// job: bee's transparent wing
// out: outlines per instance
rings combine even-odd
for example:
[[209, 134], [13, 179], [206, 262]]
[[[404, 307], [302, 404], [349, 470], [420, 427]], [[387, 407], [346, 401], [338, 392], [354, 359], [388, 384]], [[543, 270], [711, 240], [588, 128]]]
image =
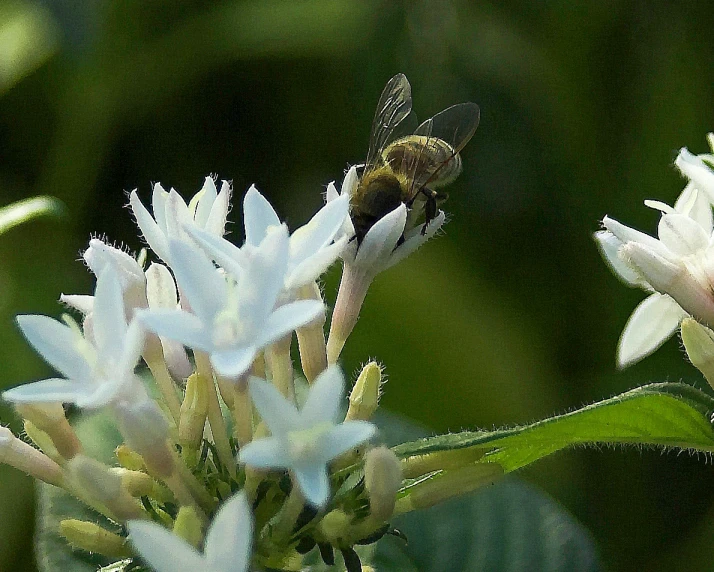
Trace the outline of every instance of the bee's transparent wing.
[[382, 150], [389, 140], [397, 126], [410, 114], [412, 105], [411, 86], [404, 74], [398, 74], [389, 80], [380, 97], [373, 121], [369, 147], [366, 163], [367, 170], [379, 163]]
[[[412, 182], [412, 189], [414, 193], [436, 178], [440, 170], [454, 158], [470, 140], [479, 124], [480, 112], [478, 105], [469, 102], [452, 106], [446, 109], [425, 121], [415, 130], [414, 135], [424, 136], [426, 140], [419, 155], [410, 167], [409, 178]], [[428, 149], [433, 139], [439, 139], [447, 143], [451, 148], [451, 152], [445, 155], [437, 161], [422, 160], [424, 149]]]

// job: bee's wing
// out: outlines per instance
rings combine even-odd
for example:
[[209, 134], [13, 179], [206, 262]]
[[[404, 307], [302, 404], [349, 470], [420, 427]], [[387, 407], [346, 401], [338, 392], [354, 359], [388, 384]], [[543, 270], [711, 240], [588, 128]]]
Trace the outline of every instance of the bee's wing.
[[404, 74], [398, 74], [389, 80], [380, 97], [373, 121], [369, 147], [366, 163], [366, 169], [368, 170], [379, 162], [382, 150], [389, 140], [396, 127], [410, 114], [412, 105], [411, 86]]
[[459, 153], [472, 137], [479, 123], [480, 115], [479, 107], [474, 103], [469, 102], [452, 106], [446, 109], [425, 121], [415, 130], [414, 135], [426, 136], [427, 140], [423, 148], [427, 148], [431, 139], [440, 139], [447, 143], [454, 151], [441, 161], [424, 164], [418, 157], [413, 166], [414, 170], [409, 177], [412, 182], [412, 189], [414, 193], [436, 178], [439, 172], [455, 155]]

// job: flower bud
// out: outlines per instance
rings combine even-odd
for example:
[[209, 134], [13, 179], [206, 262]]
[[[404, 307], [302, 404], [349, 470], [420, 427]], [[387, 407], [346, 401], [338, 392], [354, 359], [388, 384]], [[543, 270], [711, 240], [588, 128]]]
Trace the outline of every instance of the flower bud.
[[67, 467], [77, 487], [86, 494], [102, 503], [121, 521], [142, 518], [143, 514], [137, 503], [123, 487], [121, 477], [110, 472], [107, 466], [82, 454], [76, 456], [68, 463]]
[[115, 449], [115, 454], [120, 465], [127, 469], [137, 471], [142, 471], [146, 470], [146, 466], [142, 457], [125, 444], [123, 444]]
[[179, 440], [181, 444], [196, 448], [200, 446], [203, 435], [208, 409], [208, 404], [209, 396], [206, 384], [201, 382], [198, 374], [192, 374], [187, 381], [184, 400], [181, 406], [179, 426]]
[[127, 404], [116, 408], [116, 415], [120, 430], [128, 446], [140, 454], [149, 472], [161, 478], [171, 475], [174, 469], [174, 461], [168, 443], [168, 425], [161, 411], [153, 400], [147, 399], [137, 403]]
[[0, 427], [0, 462], [11, 466], [47, 483], [60, 486], [63, 479], [63, 473], [60, 466], [40, 451], [19, 439], [6, 427]]
[[369, 495], [371, 515], [374, 519], [385, 521], [389, 519], [393, 513], [396, 500], [396, 495], [402, 483], [402, 474], [399, 460], [391, 450], [384, 446], [371, 449], [365, 456], [365, 486]]
[[125, 558], [133, 555], [126, 543], [126, 539], [104, 529], [95, 523], [73, 519], [61, 520], [59, 527], [59, 532], [73, 548], [83, 550], [90, 553], [98, 553], [111, 558]]
[[112, 467], [109, 472], [120, 477], [122, 486], [126, 489], [132, 497], [151, 496], [154, 491], [154, 480], [148, 475], [142, 472], [129, 470], [122, 467]]
[[23, 424], [23, 428], [26, 435], [35, 445], [36, 447], [51, 459], [60, 465], [64, 463], [65, 459], [61, 456], [55, 447], [49, 435], [37, 428], [32, 422], [25, 420]]
[[[324, 332], [325, 316], [323, 312], [316, 320], [296, 330], [303, 373], [310, 384], [322, 372], [327, 368], [327, 358], [325, 337]], [[313, 283], [300, 289], [300, 298], [307, 299], [323, 300], [318, 284]]]
[[189, 506], [182, 506], [179, 510], [173, 528], [173, 533], [183, 539], [195, 548], [199, 548], [203, 539], [202, 522], [195, 509]]
[[364, 366], [349, 396], [349, 407], [345, 419], [346, 421], [353, 420], [369, 420], [377, 409], [381, 393], [381, 386], [383, 382], [382, 370], [379, 364], [373, 361]]
[[692, 363], [704, 376], [712, 387], [714, 387], [714, 332], [691, 318], [685, 318], [681, 324], [681, 336], [687, 355]]
[[82, 446], [73, 429], [67, 420], [62, 405], [58, 403], [18, 403], [15, 408], [21, 416], [50, 437], [58, 453], [65, 459], [70, 459], [82, 451]]
[[487, 485], [492, 484], [505, 474], [503, 468], [495, 463], [478, 463], [473, 465], [451, 471], [446, 471], [420, 483], [409, 489], [409, 494], [399, 499], [396, 505], [395, 513], [400, 514], [419, 509], [427, 508], [456, 496], [465, 494]]

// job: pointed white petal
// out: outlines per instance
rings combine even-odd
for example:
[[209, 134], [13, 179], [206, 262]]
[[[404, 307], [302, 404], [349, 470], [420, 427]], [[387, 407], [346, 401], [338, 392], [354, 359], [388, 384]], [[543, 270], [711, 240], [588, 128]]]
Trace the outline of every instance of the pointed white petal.
[[250, 323], [260, 323], [268, 316], [275, 306], [279, 294], [283, 287], [287, 269], [289, 244], [287, 229], [283, 224], [272, 229], [247, 261], [244, 269], [238, 278], [237, 289], [237, 294], [239, 309], [239, 315], [246, 317]]
[[290, 239], [290, 259], [296, 264], [313, 255], [331, 242], [342, 226], [349, 210], [349, 197], [345, 196], [334, 200], [322, 207], [308, 223], [294, 232]]
[[325, 201], [328, 203], [336, 199], [340, 196], [335, 184], [333, 181], [328, 184], [327, 189], [325, 195]]
[[445, 215], [443, 211], [439, 211], [438, 215], [430, 222], [425, 231], [422, 231], [423, 225], [418, 226], [405, 235], [405, 241], [395, 249], [384, 268], [385, 270], [397, 264], [414, 252], [436, 234], [446, 221]]
[[325, 505], [329, 499], [330, 493], [330, 486], [327, 468], [324, 464], [320, 466], [307, 466], [293, 469], [293, 473], [306, 500], [315, 507], [321, 507]]
[[198, 227], [203, 228], [207, 221], [211, 211], [212, 206], [216, 199], [217, 195], [217, 191], [214, 180], [210, 177], [205, 177], [204, 184], [197, 195], [199, 197], [196, 206], [194, 217], [195, 222]]
[[623, 260], [619, 254], [619, 250], [624, 244], [609, 231], [597, 231], [594, 235], [597, 245], [605, 261], [614, 273], [629, 286], [637, 286], [644, 287], [644, 282], [640, 274]]
[[230, 207], [230, 201], [232, 190], [230, 184], [223, 180], [221, 190], [212, 205], [207, 221], [203, 227], [205, 231], [215, 236], [224, 236], [227, 217]]
[[620, 223], [614, 219], [606, 216], [603, 220], [603, 226], [620, 240], [624, 243], [631, 242], [638, 242], [646, 246], [655, 251], [662, 256], [667, 256], [668, 252], [666, 248], [658, 239], [629, 227]]
[[319, 448], [322, 460], [326, 463], [346, 452], [369, 440], [375, 436], [377, 432], [376, 426], [368, 421], [347, 421], [334, 427], [322, 437]]
[[217, 373], [221, 376], [230, 379], [236, 379], [247, 371], [251, 366], [257, 352], [255, 347], [251, 346], [220, 350], [215, 350], [211, 353], [210, 358], [212, 364]]
[[358, 249], [354, 264], [362, 266], [377, 266], [380, 270], [394, 250], [404, 230], [407, 214], [407, 209], [405, 205], [401, 205], [383, 217], [372, 226], [365, 236]]
[[301, 417], [294, 405], [289, 401], [271, 384], [257, 378], [250, 378], [249, 383], [249, 391], [254, 404], [264, 422], [268, 425], [272, 435], [283, 435], [297, 428], [301, 428]]
[[216, 315], [223, 309], [227, 295], [227, 287], [224, 278], [202, 251], [191, 245], [180, 241], [172, 240], [169, 247], [172, 259], [172, 267], [178, 284], [182, 292], [187, 298], [192, 310], [206, 323], [211, 323]]
[[16, 320], [26, 339], [48, 364], [70, 379], [81, 381], [88, 381], [91, 377], [92, 365], [86, 360], [94, 351], [84, 338], [75, 330], [47, 316], [37, 315], [17, 315]]
[[164, 336], [181, 342], [185, 346], [203, 351], [209, 351], [213, 349], [212, 340], [198, 317], [190, 313], [180, 310], [159, 309], [155, 310], [147, 310], [137, 313], [136, 317], [146, 329], [160, 336]]
[[130, 196], [130, 204], [134, 214], [137, 223], [147, 243], [156, 255], [166, 262], [168, 262], [168, 246], [167, 239], [163, 231], [139, 199], [135, 189]]
[[618, 345], [617, 354], [617, 363], [620, 368], [624, 368], [651, 354], [663, 344], [674, 332], [686, 314], [681, 308], [670, 296], [654, 293], [641, 302], [635, 309], [629, 319], [624, 329]]
[[244, 200], [244, 221], [246, 237], [246, 243], [257, 247], [265, 238], [270, 227], [275, 226], [280, 226], [281, 223], [278, 216], [270, 204], [253, 184], [246, 194]]
[[299, 264], [290, 270], [285, 281], [285, 289], [288, 290], [296, 289], [316, 281], [339, 257], [342, 253], [348, 241], [347, 237], [344, 236], [332, 244], [322, 248], [319, 251], [305, 259]]
[[75, 310], [76, 310], [85, 315], [92, 312], [94, 301], [94, 296], [90, 295], [71, 295], [61, 294], [59, 299], [60, 303], [64, 304]]
[[242, 250], [231, 243], [226, 239], [219, 235], [212, 234], [206, 231], [193, 227], [186, 227], [185, 230], [196, 242], [205, 253], [235, 279], [239, 277], [243, 268], [245, 267], [248, 261], [248, 257], [244, 254]]
[[169, 194], [160, 183], [156, 183], [153, 188], [152, 197], [152, 210], [157, 224], [161, 232], [165, 237], [168, 241], [168, 226], [166, 218], [166, 207], [168, 200]]
[[138, 320], [134, 318], [128, 328], [122, 344], [120, 345], [121, 353], [117, 367], [118, 373], [128, 372], [133, 372], [141, 356], [144, 347], [145, 335], [143, 328]]
[[675, 162], [675, 164], [685, 176], [689, 178], [700, 190], [708, 194], [710, 200], [714, 200], [714, 173], [701, 158], [690, 153], [686, 148], [682, 148]]
[[706, 248], [709, 242], [709, 237], [702, 227], [695, 221], [689, 217], [683, 214], [666, 214], [661, 217], [658, 229], [658, 235], [661, 242], [672, 252], [677, 255], [684, 256], [693, 254], [702, 249]]
[[207, 533], [204, 552], [206, 560], [210, 570], [245, 572], [248, 567], [252, 545], [252, 514], [244, 492], [239, 492], [224, 503], [214, 517]]
[[318, 318], [324, 311], [324, 305], [321, 301], [313, 300], [300, 300], [280, 307], [269, 315], [263, 326], [259, 340], [255, 342], [257, 346], [262, 347], [274, 342], [288, 334], [299, 327], [307, 324]]
[[94, 390], [94, 386], [88, 383], [83, 383], [71, 380], [56, 378], [51, 378], [22, 385], [3, 392], [2, 396], [7, 402], [21, 403], [51, 403], [55, 402], [66, 403], [74, 403]]
[[[165, 208], [167, 234], [169, 241], [174, 240], [186, 241], [187, 238], [182, 228], [186, 225], [194, 225], [192, 214], [181, 195], [172, 188], [166, 202], [166, 210]], [[169, 249], [171, 248], [169, 243]]]
[[93, 312], [93, 331], [100, 359], [109, 358], [117, 358], [121, 349], [121, 343], [126, 333], [127, 327], [122, 290], [116, 273], [111, 267], [107, 267], [98, 278], [95, 293], [95, 300]]
[[644, 202], [645, 206], [659, 211], [665, 214], [673, 214], [677, 211], [672, 207], [663, 202], [655, 200], [645, 200]]
[[240, 448], [239, 462], [258, 469], [288, 469], [291, 461], [285, 439], [274, 437], [268, 437], [255, 440]]
[[341, 187], [341, 194], [343, 195], [352, 196], [357, 187], [359, 180], [357, 172], [357, 166], [352, 166], [346, 174]]
[[161, 264], [156, 263], [152, 263], [146, 271], [147, 289], [147, 299], [149, 308], [155, 309], [161, 308], [176, 309], [178, 302], [178, 295], [174, 279], [167, 267]]
[[337, 423], [340, 411], [344, 404], [345, 379], [339, 366], [332, 365], [318, 376], [310, 388], [307, 398], [301, 412], [301, 417], [304, 424], [309, 425], [316, 425], [324, 422]]
[[[714, 229], [714, 215], [712, 209], [712, 205], [708, 196], [705, 192], [698, 191], [694, 185], [689, 183], [679, 198], [683, 197], [686, 193], [690, 193], [692, 198], [689, 202], [687, 210], [682, 212], [697, 222], [703, 229], [706, 233], [710, 235]], [[678, 201], [675, 208], [679, 205], [679, 199]]]
[[127, 525], [129, 532], [129, 539], [144, 560], [157, 572], [177, 572], [181, 570], [206, 570], [206, 560], [186, 542], [160, 525], [152, 522], [138, 521], [129, 521]]

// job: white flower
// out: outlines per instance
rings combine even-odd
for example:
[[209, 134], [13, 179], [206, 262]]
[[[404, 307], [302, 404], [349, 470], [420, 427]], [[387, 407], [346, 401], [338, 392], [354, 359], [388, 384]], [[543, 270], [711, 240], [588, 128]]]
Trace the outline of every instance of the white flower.
[[193, 313], [181, 310], [159, 309], [145, 310], [139, 315], [142, 322], [148, 329], [159, 335], [175, 339], [188, 347], [208, 353], [212, 364], [219, 375], [234, 379], [246, 372], [259, 351], [280, 339], [299, 327], [316, 319], [324, 310], [323, 303], [313, 300], [304, 300], [290, 303], [274, 309], [284, 281], [288, 256], [288, 234], [285, 226], [279, 226], [266, 236], [234, 281], [225, 277], [199, 249], [184, 242], [170, 241], [169, 248], [177, 283], [188, 301]]
[[[340, 255], [350, 237], [346, 236], [336, 237], [348, 217], [349, 197], [342, 197], [337, 200], [332, 201], [319, 210], [307, 224], [295, 230], [290, 238], [288, 266], [286, 274], [284, 288], [288, 293], [317, 280]], [[240, 249], [226, 240], [196, 228], [186, 229], [211, 258], [231, 274], [238, 275], [246, 263], [246, 259], [252, 255], [271, 229], [281, 225], [279, 217], [265, 197], [252, 185], [244, 197], [244, 220], [246, 240], [244, 246]]]
[[131, 400], [142, 396], [143, 386], [133, 372], [143, 348], [143, 332], [136, 322], [127, 325], [120, 282], [115, 272], [110, 266], [102, 271], [97, 281], [93, 307], [92, 334], [83, 336], [78, 330], [49, 317], [40, 315], [21, 315], [17, 317], [17, 322], [28, 341], [47, 362], [66, 378], [51, 378], [17, 387], [3, 393], [4, 399], [13, 402], [27, 403], [46, 402], [71, 402], [83, 408], [97, 408], [125, 399]]
[[316, 378], [310, 389], [303, 407], [299, 410], [272, 385], [256, 378], [249, 379], [250, 394], [259, 413], [271, 432], [272, 437], [255, 440], [240, 450], [239, 461], [259, 469], [286, 469], [291, 471], [307, 501], [318, 507], [324, 506], [329, 499], [330, 487], [327, 464], [333, 459], [373, 437], [377, 427], [366, 421], [348, 421], [338, 424], [344, 395], [344, 378], [338, 366], [331, 366]]
[[[378, 221], [370, 228], [359, 245], [354, 241], [349, 243], [342, 256], [346, 263], [360, 268], [373, 277], [403, 260], [430, 239], [445, 223], [445, 214], [440, 210], [435, 218], [430, 221], [426, 228], [421, 224], [407, 228], [409, 210], [403, 202], [401, 205]], [[346, 175], [339, 194], [333, 182], [328, 187], [326, 197], [328, 204], [343, 197], [350, 198], [357, 188], [359, 182], [356, 167], [352, 167]], [[354, 235], [354, 227], [349, 219], [343, 227], [343, 233], [349, 236]]]
[[690, 314], [707, 323], [714, 323], [714, 298], [712, 291], [714, 273], [714, 250], [712, 246], [712, 208], [707, 196], [691, 182], [685, 188], [673, 207], [657, 201], [646, 201], [646, 205], [662, 212], [658, 230], [658, 239], [624, 225], [606, 216], [602, 223], [607, 230], [596, 233], [595, 237], [603, 255], [615, 273], [628, 285], [640, 287], [652, 294], [638, 305], [626, 324], [618, 346], [617, 360], [620, 367], [625, 367], [652, 353], [676, 331], [682, 319]]
[[241, 492], [236, 494], [224, 503], [217, 512], [207, 532], [202, 554], [176, 535], [160, 525], [152, 522], [135, 520], [128, 522], [129, 538], [143, 559], [157, 572], [199, 571], [204, 572], [246, 572], [250, 563], [252, 539], [252, 516], [245, 494]]
[[139, 200], [136, 189], [130, 195], [130, 204], [139, 227], [151, 249], [165, 262], [170, 265], [169, 239], [187, 240], [183, 228], [187, 226], [201, 229], [216, 237], [224, 234], [227, 215], [230, 205], [231, 188], [227, 182], [223, 181], [220, 193], [217, 193], [213, 179], [206, 177], [203, 187], [193, 198], [188, 205], [174, 189], [167, 193], [159, 183], [155, 184], [152, 197], [153, 217]]

